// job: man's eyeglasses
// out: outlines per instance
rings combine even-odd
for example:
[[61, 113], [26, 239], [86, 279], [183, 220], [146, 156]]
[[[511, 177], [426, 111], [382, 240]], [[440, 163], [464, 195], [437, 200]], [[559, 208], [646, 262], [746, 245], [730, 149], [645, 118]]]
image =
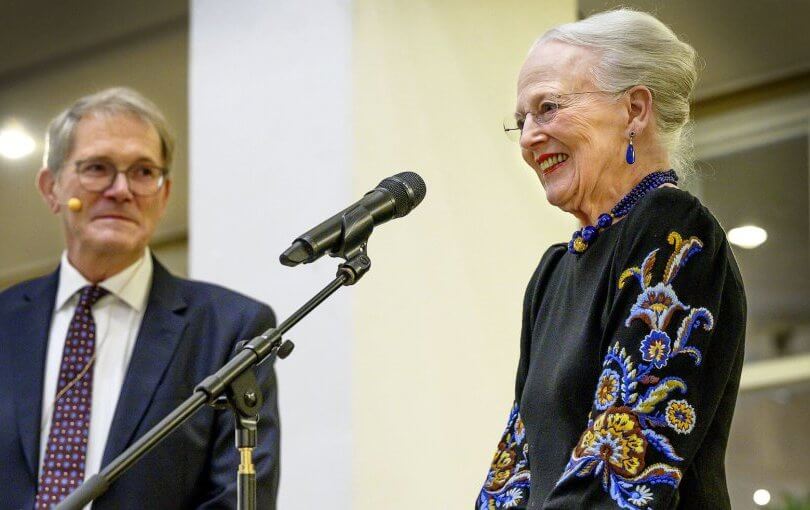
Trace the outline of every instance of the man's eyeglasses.
[[506, 135], [511, 141], [518, 142], [527, 119], [530, 118], [537, 125], [542, 125], [553, 121], [559, 111], [572, 105], [571, 101], [566, 101], [567, 97], [589, 94], [613, 94], [612, 92], [604, 91], [585, 91], [562, 94], [554, 94], [544, 99], [536, 109], [525, 114], [516, 113], [505, 117], [503, 123], [503, 128]]
[[168, 170], [148, 163], [137, 163], [124, 170], [120, 170], [109, 161], [92, 159], [76, 161], [75, 163], [80, 185], [86, 190], [92, 192], [101, 192], [109, 188], [114, 182], [119, 172], [125, 174], [130, 191], [135, 195], [144, 196], [152, 195], [158, 192], [164, 184]]

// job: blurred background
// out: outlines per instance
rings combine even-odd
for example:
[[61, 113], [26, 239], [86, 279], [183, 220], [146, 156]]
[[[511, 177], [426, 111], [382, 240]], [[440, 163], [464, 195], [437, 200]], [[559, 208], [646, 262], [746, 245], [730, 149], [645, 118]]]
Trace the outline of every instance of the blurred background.
[[[218, 282], [266, 300], [283, 318], [330, 279], [336, 263], [327, 260], [293, 270], [279, 267], [277, 256], [295, 236], [351, 202], [386, 176], [405, 170], [419, 171], [429, 185], [426, 201], [407, 218], [376, 231], [369, 248], [376, 267], [359, 286], [343, 291], [294, 332], [296, 354], [279, 364], [283, 433], [281, 508], [469, 508], [483, 480], [511, 404], [523, 289], [545, 247], [569, 236], [574, 221], [546, 204], [541, 187], [500, 128], [503, 115], [513, 110], [516, 74], [531, 42], [546, 29], [620, 4], [601, 0], [522, 1], [332, 0], [259, 2], [86, 0], [77, 2], [3, 0], [0, 29], [0, 288], [54, 270], [63, 246], [59, 227], [34, 190], [47, 122], [75, 98], [115, 84], [136, 88], [163, 108], [178, 140], [169, 211], [152, 244], [157, 256], [177, 274]], [[632, 1], [621, 4], [654, 13], [695, 48], [703, 62], [693, 108], [697, 172], [684, 184], [710, 208], [729, 233], [745, 282], [750, 307], [744, 375], [726, 461], [733, 508], [810, 509], [810, 146], [810, 2], [804, 0]]]

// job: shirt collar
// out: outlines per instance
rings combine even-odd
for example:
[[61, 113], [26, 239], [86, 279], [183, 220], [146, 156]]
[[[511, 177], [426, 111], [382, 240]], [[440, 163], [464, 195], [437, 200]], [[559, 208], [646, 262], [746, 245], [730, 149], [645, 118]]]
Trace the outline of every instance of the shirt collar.
[[[140, 313], [145, 308], [152, 277], [153, 265], [150, 251], [147, 246], [142, 257], [120, 272], [102, 281], [98, 285], [102, 287]], [[61, 309], [84, 286], [91, 285], [69, 261], [66, 251], [62, 253], [58, 291], [55, 305], [57, 310]]]

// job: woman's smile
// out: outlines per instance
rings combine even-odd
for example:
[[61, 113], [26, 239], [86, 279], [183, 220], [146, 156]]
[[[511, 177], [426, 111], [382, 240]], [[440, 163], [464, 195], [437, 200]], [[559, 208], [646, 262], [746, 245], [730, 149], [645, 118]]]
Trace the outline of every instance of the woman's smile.
[[546, 153], [537, 158], [538, 167], [544, 177], [545, 176], [560, 168], [567, 160], [569, 156], [567, 154], [557, 153], [550, 154]]

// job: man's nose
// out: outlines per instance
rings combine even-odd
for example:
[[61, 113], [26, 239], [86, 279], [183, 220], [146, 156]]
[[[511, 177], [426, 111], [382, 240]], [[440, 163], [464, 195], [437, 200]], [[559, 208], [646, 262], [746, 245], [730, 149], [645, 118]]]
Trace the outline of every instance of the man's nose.
[[111, 196], [119, 199], [132, 197], [126, 172], [118, 171], [116, 174], [110, 186], [105, 191], [105, 195]]

